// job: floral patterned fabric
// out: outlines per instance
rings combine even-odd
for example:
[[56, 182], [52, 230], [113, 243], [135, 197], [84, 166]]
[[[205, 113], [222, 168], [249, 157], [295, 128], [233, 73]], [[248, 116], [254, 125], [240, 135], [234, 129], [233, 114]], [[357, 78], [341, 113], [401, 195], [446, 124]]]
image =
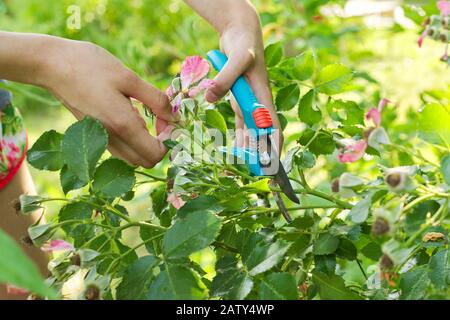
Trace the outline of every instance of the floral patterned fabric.
[[27, 137], [22, 118], [17, 108], [12, 105], [10, 94], [3, 90], [0, 90], [0, 189], [6, 186], [13, 178], [23, 162], [27, 149]]

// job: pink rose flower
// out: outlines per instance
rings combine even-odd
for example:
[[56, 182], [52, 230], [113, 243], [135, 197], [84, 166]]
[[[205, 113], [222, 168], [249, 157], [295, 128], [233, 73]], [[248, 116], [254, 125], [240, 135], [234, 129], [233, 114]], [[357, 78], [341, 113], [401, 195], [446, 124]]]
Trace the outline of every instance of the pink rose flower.
[[362, 158], [364, 155], [367, 148], [367, 142], [364, 140], [358, 140], [360, 141], [355, 141], [346, 145], [345, 147], [341, 148], [338, 157], [339, 162], [344, 163], [349, 163], [354, 162]]
[[418, 44], [419, 48], [421, 48], [423, 44], [423, 42], [427, 35], [427, 30], [424, 30], [418, 40]]
[[49, 243], [45, 244], [41, 247], [41, 250], [46, 252], [63, 251], [71, 251], [75, 250], [74, 246], [66, 241], [57, 239], [58, 240], [53, 240]]
[[172, 192], [168, 196], [167, 201], [173, 205], [177, 210], [184, 206], [186, 203], [181, 197], [181, 196]]
[[204, 79], [196, 86], [191, 88], [189, 91], [189, 97], [193, 98], [197, 96], [202, 92], [205, 90], [209, 89], [211, 87], [215, 84], [215, 81], [210, 79]]
[[437, 2], [437, 6], [441, 13], [441, 15], [446, 16], [450, 15], [450, 1], [446, 0], [441, 0]]
[[181, 72], [181, 76], [182, 89], [184, 90], [189, 88], [196, 83], [203, 79], [208, 74], [210, 66], [206, 60], [199, 56], [193, 56], [191, 57], [187, 57], [185, 61], [183, 62]]
[[181, 92], [178, 92], [172, 85], [167, 88], [166, 93], [171, 100], [172, 110], [175, 113], [179, 111], [183, 99], [188, 97], [193, 98], [197, 96], [204, 91], [209, 88], [214, 84], [214, 81], [209, 79], [205, 79], [210, 69], [210, 65], [206, 60], [199, 56], [186, 57], [188, 58], [183, 62], [180, 76], [181, 86]]
[[381, 115], [380, 111], [376, 108], [371, 108], [367, 113], [365, 117], [367, 121], [368, 120], [372, 120], [376, 127], [380, 126], [381, 122]]
[[379, 127], [381, 124], [381, 113], [384, 107], [389, 103], [391, 103], [391, 101], [387, 99], [384, 98], [380, 100], [380, 101], [377, 108], [372, 108], [367, 112], [366, 117], [365, 115], [366, 120], [372, 120], [376, 127]]

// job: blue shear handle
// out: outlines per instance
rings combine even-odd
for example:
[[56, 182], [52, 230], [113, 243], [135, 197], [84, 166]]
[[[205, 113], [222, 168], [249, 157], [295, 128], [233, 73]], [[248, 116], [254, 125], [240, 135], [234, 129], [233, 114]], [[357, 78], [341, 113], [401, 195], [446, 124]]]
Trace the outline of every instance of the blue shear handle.
[[[233, 95], [237, 101], [242, 112], [245, 124], [246, 124], [247, 128], [256, 130], [258, 132], [267, 130], [258, 129], [255, 123], [253, 116], [253, 111], [259, 107], [263, 107], [259, 103], [253, 92], [251, 88], [243, 76], [240, 76], [233, 85], [231, 89]], [[211, 50], [207, 55], [214, 68], [219, 72], [223, 69], [228, 60], [228, 58], [221, 52], [217, 50]], [[270, 132], [270, 128], [268, 128]]]

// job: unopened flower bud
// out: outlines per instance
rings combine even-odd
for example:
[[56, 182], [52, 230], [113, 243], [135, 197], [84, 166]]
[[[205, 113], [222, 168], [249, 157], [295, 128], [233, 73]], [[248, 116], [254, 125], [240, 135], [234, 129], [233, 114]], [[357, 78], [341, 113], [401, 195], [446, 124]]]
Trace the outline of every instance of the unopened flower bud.
[[76, 266], [80, 266], [81, 264], [81, 258], [79, 254], [73, 254], [75, 255], [71, 256], [70, 261], [72, 265]]
[[101, 297], [100, 294], [101, 293], [99, 287], [94, 284], [91, 284], [87, 286], [87, 287], [84, 294], [86, 300], [100, 300]]
[[385, 234], [390, 231], [390, 226], [389, 222], [385, 219], [380, 217], [378, 217], [375, 221], [372, 226], [372, 234], [375, 236], [381, 236]]
[[428, 17], [423, 21], [422, 26], [426, 27], [425, 26], [429, 25], [431, 20], [430, 21], [430, 17]]
[[22, 195], [19, 197], [20, 207], [20, 211], [24, 214], [28, 214], [32, 213], [37, 210], [42, 208], [40, 204], [42, 200], [42, 198], [38, 196]]
[[392, 269], [394, 265], [394, 263], [392, 259], [386, 254], [382, 254], [384, 255], [380, 258], [379, 266], [380, 264], [380, 269], [383, 271], [388, 271]]
[[21, 242], [22, 243], [28, 246], [33, 246], [34, 244], [31, 238], [27, 235], [20, 238]]
[[19, 214], [21, 210], [21, 205], [19, 199], [16, 199], [11, 202], [12, 207], [15, 209], [16, 214]]
[[414, 183], [411, 177], [416, 174], [417, 168], [416, 166], [405, 166], [401, 167], [392, 168], [387, 170], [385, 176], [385, 182], [391, 190], [395, 192], [408, 191], [414, 188]]
[[339, 178], [337, 178], [334, 180], [333, 181], [331, 185], [332, 192], [336, 193], [339, 192]]
[[386, 182], [390, 187], [395, 188], [399, 186], [402, 181], [402, 175], [398, 172], [392, 172], [386, 176]]

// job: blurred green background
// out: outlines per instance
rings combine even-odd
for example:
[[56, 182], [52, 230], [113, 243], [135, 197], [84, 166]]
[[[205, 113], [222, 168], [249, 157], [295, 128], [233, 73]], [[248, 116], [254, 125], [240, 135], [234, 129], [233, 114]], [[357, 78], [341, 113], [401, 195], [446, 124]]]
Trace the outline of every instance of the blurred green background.
[[[420, 50], [416, 43], [421, 30], [420, 23], [427, 14], [437, 13], [435, 1], [374, 1], [356, 0], [352, 1], [302, 0], [253, 0], [261, 16], [266, 45], [276, 41], [284, 41], [286, 55], [296, 55], [309, 48], [313, 49], [322, 65], [332, 62], [341, 62], [348, 65], [358, 72], [359, 76], [355, 82], [357, 94], [347, 93], [345, 95], [359, 101], [363, 98], [376, 103], [376, 97], [385, 96], [395, 103], [397, 117], [392, 126], [415, 128], [407, 113], [419, 110], [427, 98], [424, 92], [440, 92], [448, 101], [450, 78], [449, 67], [438, 59], [443, 54], [443, 44], [427, 40]], [[93, 42], [109, 50], [139, 75], [162, 89], [167, 87], [172, 77], [178, 72], [182, 60], [189, 55], [205, 55], [207, 51], [218, 47], [218, 37], [214, 30], [180, 0], [14, 0], [0, 0], [0, 29], [8, 31], [41, 33]], [[55, 129], [62, 132], [75, 120], [70, 113], [44, 90], [19, 84], [12, 84], [16, 104], [23, 113], [32, 144], [45, 130]], [[39, 193], [56, 197], [62, 194], [56, 173], [32, 171]], [[285, 131], [288, 143], [293, 141], [303, 128], [295, 114], [286, 114], [289, 124]], [[148, 193], [143, 193], [130, 206], [130, 212], [146, 215], [151, 211]], [[70, 17], [74, 10], [81, 10], [81, 29], [72, 28]], [[314, 173], [316, 179], [329, 180], [331, 174], [324, 169]], [[156, 169], [161, 175], [165, 164], [161, 164]], [[50, 207], [47, 213], [51, 215], [55, 208]]]

